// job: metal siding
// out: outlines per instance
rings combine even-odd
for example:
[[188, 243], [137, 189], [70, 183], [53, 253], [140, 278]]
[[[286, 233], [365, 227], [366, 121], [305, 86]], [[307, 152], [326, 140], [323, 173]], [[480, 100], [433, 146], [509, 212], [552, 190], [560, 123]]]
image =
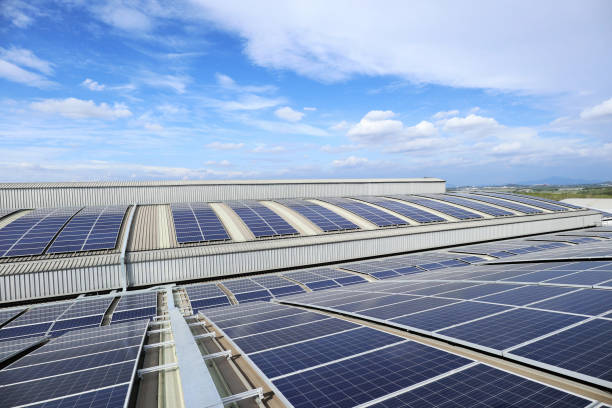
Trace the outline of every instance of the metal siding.
[[119, 183], [111, 184], [97, 183], [78, 183], [77, 186], [46, 184], [23, 185], [13, 188], [9, 185], [0, 185], [0, 208], [31, 208], [55, 206], [123, 204], [137, 202], [141, 204], [154, 204], [193, 201], [218, 201], [238, 199], [272, 199], [306, 197], [401, 194], [420, 193], [445, 193], [445, 181], [433, 179], [423, 180], [390, 181], [378, 180], [335, 182], [318, 181], [314, 182], [261, 182], [250, 184], [187, 184], [169, 185], [165, 183], [134, 185]]

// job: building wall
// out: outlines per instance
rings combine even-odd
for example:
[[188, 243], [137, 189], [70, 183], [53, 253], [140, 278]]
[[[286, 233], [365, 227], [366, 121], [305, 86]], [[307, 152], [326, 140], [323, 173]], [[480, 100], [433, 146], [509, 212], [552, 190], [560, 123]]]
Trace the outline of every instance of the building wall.
[[31, 208], [55, 206], [124, 204], [157, 204], [192, 201], [204, 201], [208, 202], [238, 199], [270, 199], [311, 197], [424, 193], [445, 193], [445, 181], [438, 179], [433, 179], [351, 180], [316, 180], [254, 181], [198, 182], [102, 183], [84, 183], [0, 184], [0, 208]]

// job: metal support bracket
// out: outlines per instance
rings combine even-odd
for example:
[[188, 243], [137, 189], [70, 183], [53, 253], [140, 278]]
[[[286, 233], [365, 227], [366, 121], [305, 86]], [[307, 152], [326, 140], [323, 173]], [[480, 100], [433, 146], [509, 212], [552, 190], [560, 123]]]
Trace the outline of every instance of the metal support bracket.
[[166, 333], [171, 332], [173, 331], [169, 328], [163, 328], [165, 329], [152, 330], [148, 331], [147, 334], [148, 335], [160, 333]]
[[262, 388], [258, 388], [250, 390], [244, 392], [232, 395], [222, 398], [223, 404], [227, 405], [247, 399], [252, 398], [256, 398], [261, 401], [263, 398], [263, 393]]
[[212, 338], [216, 337], [216, 333], [214, 332], [210, 332], [202, 334], [196, 335], [195, 334], [194, 339], [195, 339]]
[[140, 379], [143, 375], [162, 371], [166, 371], [179, 368], [178, 367], [178, 363], [171, 363], [167, 364], [156, 366], [145, 368], [138, 370], [138, 376]]
[[198, 322], [189, 323], [188, 326], [190, 327], [201, 326], [205, 326], [205, 322], [201, 321], [196, 321]]
[[232, 356], [231, 350], [225, 350], [223, 351], [202, 356], [205, 361], [218, 358], [224, 357], [228, 359]]

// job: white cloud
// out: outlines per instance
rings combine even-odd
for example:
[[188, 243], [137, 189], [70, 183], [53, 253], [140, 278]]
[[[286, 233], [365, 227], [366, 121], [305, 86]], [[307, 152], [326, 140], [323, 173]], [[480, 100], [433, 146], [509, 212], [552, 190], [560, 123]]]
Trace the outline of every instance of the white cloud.
[[442, 111], [438, 112], [432, 116], [432, 118], [438, 120], [446, 118], [450, 116], [455, 116], [459, 114], [459, 111], [457, 110], [451, 110], [447, 111]]
[[208, 144], [204, 147], [211, 149], [218, 150], [238, 150], [244, 147], [244, 143], [236, 143], [226, 142], [228, 143], [220, 142], [213, 142]]
[[271, 98], [263, 97], [253, 94], [245, 94], [240, 96], [235, 100], [206, 99], [205, 101], [209, 106], [228, 111], [250, 111], [266, 109], [277, 106], [285, 102], [283, 98]]
[[157, 123], [148, 123], [148, 122], [144, 124], [144, 128], [150, 131], [155, 132], [160, 132], [164, 130], [163, 126]]
[[468, 9], [462, 2], [392, 2], [383, 7], [376, 1], [363, 1], [356, 8], [345, 2], [310, 1], [306, 13], [302, 3], [262, 0], [257, 7], [246, 7], [239, 1], [194, 0], [201, 10], [201, 15], [220, 27], [237, 34], [246, 40], [245, 52], [256, 64], [276, 69], [288, 69], [303, 75], [326, 81], [335, 81], [358, 75], [396, 75], [415, 82], [435, 83], [457, 87], [470, 87], [537, 92], [587, 91], [612, 92], [612, 83], [608, 80], [612, 59], [609, 49], [611, 4], [607, 1], [591, 2], [556, 2], [552, 8], [549, 2], [512, 2], [512, 13], [500, 13], [498, 4], [483, 0], [472, 3]]
[[34, 22], [32, 16], [40, 13], [32, 6], [21, 0], [5, 0], [0, 3], [0, 15], [11, 21], [13, 25], [19, 28], [27, 28]]
[[206, 165], [215, 166], [227, 167], [233, 165], [227, 160], [216, 161], [214, 160], [210, 160], [205, 163]]
[[68, 98], [64, 99], [47, 99], [29, 104], [31, 108], [38, 111], [49, 114], [57, 114], [66, 117], [76, 119], [93, 118], [98, 119], [113, 120], [128, 117], [132, 115], [130, 111], [125, 105], [115, 103], [113, 107], [101, 102], [98, 106], [93, 100], [82, 100], [74, 98]]
[[320, 147], [320, 150], [327, 153], [331, 153], [348, 152], [362, 149], [365, 147], [361, 145], [350, 144], [346, 144], [348, 145], [331, 146], [333, 145], [324, 145]]
[[286, 148], [282, 146], [270, 146], [263, 144], [258, 144], [252, 151], [256, 153], [280, 153], [286, 151]]
[[428, 150], [432, 151], [435, 149], [442, 148], [446, 142], [446, 140], [442, 138], [417, 138], [417, 139], [396, 143], [391, 145], [384, 150], [386, 152], [396, 153], [418, 151], [424, 150]]
[[306, 111], [315, 111], [318, 109], [315, 107], [303, 107], [303, 110]]
[[41, 59], [34, 54], [31, 50], [13, 47], [9, 49], [7, 49], [0, 47], [0, 58], [6, 61], [12, 62], [22, 67], [30, 68], [40, 72], [46, 75], [50, 75], [53, 73], [52, 64], [49, 62]]
[[405, 127], [401, 120], [391, 119], [396, 114], [391, 111], [382, 111], [376, 110], [369, 112], [355, 125], [350, 128], [347, 135], [351, 140], [362, 143], [379, 144], [384, 142], [395, 141], [397, 142], [420, 137], [433, 137], [437, 135], [437, 130], [431, 122], [426, 121], [422, 121], [415, 126]]
[[499, 126], [498, 122], [492, 118], [484, 117], [473, 114], [471, 114], [463, 118], [461, 117], [454, 117], [449, 119], [444, 122], [444, 130], [449, 131], [458, 131], [463, 132], [487, 130], [495, 128]]
[[287, 106], [279, 108], [273, 113], [279, 118], [287, 121], [294, 122], [300, 121], [303, 117], [304, 113], [296, 111], [291, 108]]
[[105, 85], [99, 83], [89, 78], [87, 78], [80, 84], [83, 86], [93, 91], [101, 91], [105, 89]]
[[352, 156], [350, 156], [344, 159], [333, 160], [332, 162], [332, 166], [335, 167], [356, 167], [365, 165], [369, 164], [369, 160], [367, 158]]
[[142, 82], [152, 87], [159, 88], [169, 88], [180, 94], [186, 93], [187, 86], [191, 81], [191, 77], [184, 75], [167, 75], [150, 72], [144, 72], [136, 78], [134, 80]]
[[583, 119], [593, 119], [612, 118], [612, 98], [611, 98], [597, 105], [583, 110], [579, 116]]
[[124, 31], [133, 32], [147, 32], [151, 30], [153, 26], [153, 23], [147, 15], [135, 8], [126, 6], [115, 0], [100, 8], [96, 8], [96, 13], [99, 18], [107, 24]]
[[347, 121], [343, 120], [331, 126], [330, 127], [331, 130], [338, 131], [342, 131], [347, 129], [351, 127], [351, 126]]
[[48, 80], [43, 76], [33, 72], [25, 70], [18, 66], [10, 62], [0, 59], [0, 77], [10, 81], [24, 84], [30, 86], [42, 88], [53, 86], [55, 83]]
[[233, 79], [227, 75], [220, 73], [216, 73], [215, 77], [219, 86], [227, 90], [228, 90], [240, 93], [267, 93], [276, 91], [278, 89], [274, 86], [270, 85], [263, 85], [259, 86], [255, 85], [240, 85]]

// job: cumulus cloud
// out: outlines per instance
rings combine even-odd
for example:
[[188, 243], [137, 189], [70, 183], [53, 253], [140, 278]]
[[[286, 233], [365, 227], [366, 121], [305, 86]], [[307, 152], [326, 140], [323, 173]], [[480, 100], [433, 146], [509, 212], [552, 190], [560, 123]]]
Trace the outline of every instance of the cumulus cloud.
[[221, 142], [219, 142], [215, 141], [217, 142], [208, 143], [205, 147], [210, 149], [219, 150], [238, 150], [244, 147], [244, 143]]
[[101, 91], [105, 89], [105, 85], [99, 83], [89, 78], [87, 78], [80, 84], [83, 86], [93, 91]]
[[332, 160], [332, 166], [340, 168], [351, 167], [356, 167], [365, 165], [370, 163], [367, 158], [352, 156], [342, 159]]
[[443, 127], [445, 131], [453, 131], [466, 132], [488, 130], [495, 128], [499, 126], [498, 122], [493, 118], [484, 117], [473, 114], [471, 114], [465, 117], [454, 117], [445, 121]]
[[304, 116], [304, 114], [305, 113], [296, 111], [291, 108], [287, 106], [279, 108], [273, 113], [279, 118], [288, 121], [292, 122], [296, 122], [301, 120]]
[[438, 120], [443, 119], [449, 117], [455, 116], [459, 114], [459, 111], [457, 110], [451, 110], [447, 111], [442, 111], [438, 112], [432, 116], [432, 118]]
[[457, 87], [471, 87], [534, 92], [586, 91], [603, 92], [612, 91], [609, 75], [612, 59], [609, 49], [609, 19], [612, 8], [609, 2], [568, 2], [542, 3], [512, 2], [512, 13], [499, 13], [499, 5], [483, 0], [477, 1], [468, 8], [460, 2], [394, 2], [386, 8], [373, 1], [364, 1], [356, 8], [345, 2], [310, 1], [307, 13], [300, 3], [263, 0], [257, 8], [244, 7], [241, 2], [229, 1], [194, 0], [203, 17], [214, 22], [217, 26], [241, 36], [245, 41], [245, 52], [256, 64], [276, 69], [286, 69], [324, 81], [335, 81], [358, 75], [396, 75], [415, 82], [435, 83]]
[[97, 105], [93, 100], [82, 100], [75, 98], [67, 98], [65, 99], [47, 99], [40, 101], [31, 103], [30, 107], [35, 110], [48, 114], [57, 114], [66, 117], [76, 119], [84, 119], [89, 118], [111, 120], [128, 117], [132, 115], [129, 109], [123, 104], [115, 103], [112, 107], [104, 102]]
[[377, 144], [392, 141], [403, 141], [420, 137], [433, 137], [437, 135], [437, 130], [431, 122], [423, 121], [414, 126], [404, 126], [403, 122], [392, 118], [396, 116], [394, 112], [388, 110], [386, 111], [375, 110], [369, 112], [356, 124], [349, 129], [347, 135], [351, 140], [362, 143], [368, 143]]
[[593, 119], [612, 118], [612, 98], [610, 98], [597, 105], [583, 110], [579, 116], [583, 119]]

